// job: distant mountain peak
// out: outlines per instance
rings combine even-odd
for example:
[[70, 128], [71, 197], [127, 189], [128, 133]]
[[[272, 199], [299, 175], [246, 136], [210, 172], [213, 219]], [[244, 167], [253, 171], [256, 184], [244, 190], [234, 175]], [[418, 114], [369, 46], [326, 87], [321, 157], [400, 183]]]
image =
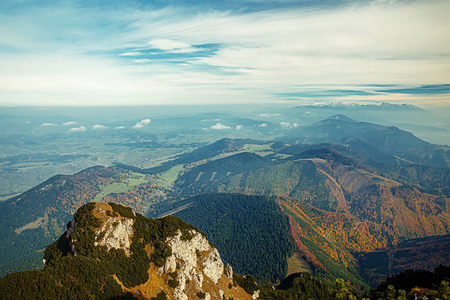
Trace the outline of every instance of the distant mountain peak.
[[362, 110], [386, 110], [390, 111], [409, 110], [414, 110], [419, 111], [424, 109], [410, 104], [402, 103], [404, 104], [395, 104], [387, 102], [375, 103], [370, 104], [344, 101], [337, 101], [339, 102], [325, 103], [316, 103], [314, 104], [297, 106], [297, 108], [310, 108], [315, 109], [313, 108], [324, 109], [339, 109]]

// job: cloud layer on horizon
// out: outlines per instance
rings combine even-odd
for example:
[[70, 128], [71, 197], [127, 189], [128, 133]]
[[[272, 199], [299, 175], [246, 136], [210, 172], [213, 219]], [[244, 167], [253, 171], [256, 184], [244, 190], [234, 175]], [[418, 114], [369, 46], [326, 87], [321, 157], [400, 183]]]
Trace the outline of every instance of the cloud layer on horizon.
[[[0, 54], [0, 105], [122, 105], [250, 103], [296, 101], [339, 100], [379, 100], [419, 102], [448, 102], [450, 75], [450, 21], [446, 13], [450, 10], [450, 2], [442, 0], [420, 1], [347, 1], [345, 5], [330, 1], [252, 1], [222, 3], [181, 1], [169, 1], [167, 5], [136, 1], [131, 4], [118, 1], [93, 3], [85, 1], [57, 3], [24, 1], [17, 4], [6, 1], [0, 15], [2, 20]], [[394, 87], [379, 89], [383, 85]]]

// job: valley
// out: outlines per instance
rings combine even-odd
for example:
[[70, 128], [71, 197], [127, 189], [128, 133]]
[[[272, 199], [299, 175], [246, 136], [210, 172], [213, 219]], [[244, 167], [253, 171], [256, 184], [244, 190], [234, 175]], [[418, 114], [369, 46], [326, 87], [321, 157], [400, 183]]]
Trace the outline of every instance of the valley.
[[[202, 116], [179, 118], [177, 126], [162, 126], [168, 119], [154, 119], [143, 131], [127, 130], [111, 133], [86, 132], [77, 137], [60, 133], [52, 142], [45, 145], [44, 138], [36, 148], [46, 154], [30, 154], [4, 155], [0, 167], [5, 176], [2, 183], [4, 201], [0, 202], [0, 275], [28, 269], [43, 269], [42, 250], [61, 235], [70, 217], [81, 206], [90, 202], [104, 202], [124, 205], [145, 216], [157, 219], [169, 215], [177, 216], [205, 233], [221, 254], [224, 263], [230, 263], [237, 273], [251, 275], [260, 283], [279, 283], [289, 275], [304, 272], [310, 273], [330, 286], [342, 278], [351, 290], [369, 290], [385, 278], [410, 268], [431, 270], [438, 265], [450, 263], [446, 249], [450, 232], [450, 148], [425, 142], [412, 134], [397, 128], [353, 120], [341, 115], [332, 116], [308, 125], [284, 129], [274, 122], [261, 127], [262, 121], [248, 116], [237, 119], [221, 114], [222, 122], [236, 126], [245, 121], [247, 125], [231, 132], [211, 129], [219, 116]], [[22, 194], [19, 189], [38, 181], [40, 177], [30, 179], [34, 173], [51, 177]], [[208, 130], [192, 128], [207, 123], [213, 124]], [[53, 144], [61, 146], [51, 151], [43, 149]], [[68, 174], [51, 176], [52, 172]], [[12, 135], [3, 141], [11, 141]]]

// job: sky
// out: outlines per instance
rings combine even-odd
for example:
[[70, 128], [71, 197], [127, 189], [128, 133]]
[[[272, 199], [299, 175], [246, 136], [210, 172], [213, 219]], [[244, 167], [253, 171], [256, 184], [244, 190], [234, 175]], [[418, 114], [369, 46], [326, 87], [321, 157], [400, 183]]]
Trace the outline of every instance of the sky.
[[305, 104], [343, 101], [407, 103], [422, 106], [450, 105], [450, 0], [406, 1], [384, 0], [268, 0], [210, 1], [201, 0], [129, 1], [110, 0], [104, 1], [1, 0], [0, 5], [0, 106], [28, 105], [39, 106], [163, 105], [276, 103], [283, 104]]

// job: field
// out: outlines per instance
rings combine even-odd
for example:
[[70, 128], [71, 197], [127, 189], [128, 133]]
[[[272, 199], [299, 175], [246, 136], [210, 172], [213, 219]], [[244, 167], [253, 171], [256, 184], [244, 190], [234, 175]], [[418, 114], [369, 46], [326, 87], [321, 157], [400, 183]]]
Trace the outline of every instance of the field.
[[113, 183], [109, 185], [102, 187], [102, 192], [97, 195], [93, 201], [95, 202], [99, 202], [107, 195], [113, 193], [122, 193], [127, 192], [134, 188], [135, 186], [148, 182], [145, 178], [145, 174], [133, 173], [133, 176], [128, 179], [127, 182], [121, 183]]
[[180, 164], [173, 167], [167, 171], [163, 173], [158, 177], [154, 180], [155, 183], [167, 189], [171, 190], [175, 181], [178, 178], [179, 172], [183, 169], [184, 165]]

